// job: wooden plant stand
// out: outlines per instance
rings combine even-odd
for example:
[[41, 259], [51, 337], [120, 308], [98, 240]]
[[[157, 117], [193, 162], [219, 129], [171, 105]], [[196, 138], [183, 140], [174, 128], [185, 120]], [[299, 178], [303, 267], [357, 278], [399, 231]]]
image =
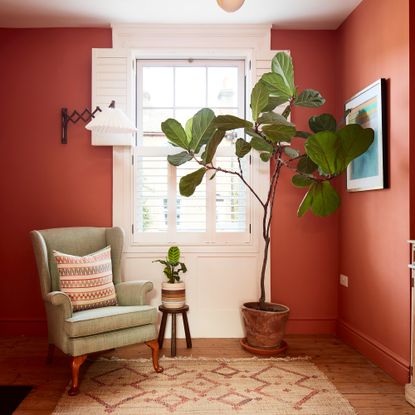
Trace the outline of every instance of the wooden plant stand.
[[159, 346], [160, 350], [163, 346], [164, 337], [168, 314], [172, 314], [171, 349], [171, 355], [172, 357], [176, 356], [176, 318], [177, 314], [182, 314], [186, 340], [187, 348], [192, 348], [192, 342], [189, 327], [187, 316], [187, 312], [190, 306], [186, 305], [180, 308], [174, 309], [167, 308], [161, 305], [159, 309], [162, 313], [162, 317], [158, 339]]

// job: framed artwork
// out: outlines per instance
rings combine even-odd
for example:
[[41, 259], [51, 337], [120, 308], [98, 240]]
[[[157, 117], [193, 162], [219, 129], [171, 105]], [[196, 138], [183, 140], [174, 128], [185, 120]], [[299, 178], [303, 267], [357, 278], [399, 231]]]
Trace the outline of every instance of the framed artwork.
[[346, 102], [345, 109], [347, 114], [346, 119], [346, 124], [355, 123], [359, 124], [366, 128], [369, 127], [374, 130], [374, 141], [367, 151], [349, 164], [347, 171], [347, 190], [351, 192], [368, 190], [383, 189], [388, 187], [387, 166], [387, 138], [386, 115], [386, 79], [380, 79], [363, 90]]

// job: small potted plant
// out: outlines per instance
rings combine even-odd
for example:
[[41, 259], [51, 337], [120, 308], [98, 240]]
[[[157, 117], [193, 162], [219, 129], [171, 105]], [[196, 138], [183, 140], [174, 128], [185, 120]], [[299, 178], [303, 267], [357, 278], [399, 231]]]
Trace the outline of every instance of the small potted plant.
[[180, 262], [180, 249], [176, 246], [171, 246], [168, 251], [165, 261], [160, 259], [152, 262], [158, 262], [164, 265], [165, 267], [163, 271], [166, 276], [168, 281], [162, 283], [162, 293], [161, 297], [163, 306], [170, 309], [174, 309], [183, 307], [186, 301], [185, 294], [185, 283], [180, 280], [180, 273], [188, 272], [186, 266], [183, 262]]

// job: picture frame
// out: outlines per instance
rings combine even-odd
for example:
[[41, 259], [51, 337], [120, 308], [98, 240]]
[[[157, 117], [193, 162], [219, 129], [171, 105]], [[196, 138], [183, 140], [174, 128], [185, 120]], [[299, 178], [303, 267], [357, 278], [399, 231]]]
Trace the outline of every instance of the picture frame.
[[347, 169], [347, 191], [352, 192], [383, 189], [388, 187], [387, 148], [386, 85], [386, 80], [381, 78], [349, 99], [345, 104], [346, 118], [346, 124], [355, 123], [359, 124], [366, 128], [369, 127], [373, 129], [375, 133], [375, 138], [373, 143], [365, 153], [351, 162]]

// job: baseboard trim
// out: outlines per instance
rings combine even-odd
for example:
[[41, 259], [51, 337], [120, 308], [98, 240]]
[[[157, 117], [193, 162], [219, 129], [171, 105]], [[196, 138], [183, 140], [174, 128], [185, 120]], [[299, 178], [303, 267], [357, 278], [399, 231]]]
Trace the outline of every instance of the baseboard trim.
[[12, 318], [7, 319], [0, 319], [0, 332], [2, 336], [28, 335], [28, 336], [47, 335], [47, 324], [45, 319], [37, 318], [26, 318], [22, 319]]
[[290, 318], [288, 321], [286, 330], [287, 334], [332, 334], [336, 333], [336, 318], [322, 318], [318, 319], [306, 318]]
[[409, 362], [379, 342], [355, 328], [340, 318], [337, 323], [337, 334], [340, 339], [353, 347], [366, 357], [372, 361], [386, 372], [401, 384], [403, 385], [409, 382]]

